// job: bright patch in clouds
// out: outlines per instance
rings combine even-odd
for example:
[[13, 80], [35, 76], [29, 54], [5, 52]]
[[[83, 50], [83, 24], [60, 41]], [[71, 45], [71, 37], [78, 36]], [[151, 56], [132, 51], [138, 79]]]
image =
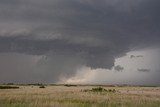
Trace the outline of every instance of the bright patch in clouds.
[[[91, 69], [88, 67], [84, 67], [84, 68], [79, 70], [75, 76], [67, 80], [66, 83], [76, 83], [83, 84], [81, 83], [96, 84], [125, 84], [144, 85], [154, 85], [159, 84], [160, 86], [160, 80], [158, 76], [156, 75], [160, 75], [160, 68], [159, 63], [160, 57], [158, 60], [158, 54], [160, 50], [158, 49], [146, 49], [148, 50], [143, 50], [128, 52], [126, 56], [119, 58], [117, 58], [115, 62], [115, 66], [120, 66], [124, 68], [125, 69], [121, 72], [117, 72], [114, 70], [114, 66], [111, 70], [107, 69]], [[151, 71], [149, 72], [141, 72], [137, 70], [139, 69], [148, 69]], [[132, 55], [137, 56], [142, 56], [133, 58], [129, 57]]]

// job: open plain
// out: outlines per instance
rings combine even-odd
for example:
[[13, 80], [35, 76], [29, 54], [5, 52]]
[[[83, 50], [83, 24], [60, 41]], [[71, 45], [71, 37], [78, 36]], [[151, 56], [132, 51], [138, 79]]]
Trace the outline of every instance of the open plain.
[[[160, 107], [160, 87], [148, 87], [128, 86], [81, 86], [83, 85], [77, 86], [73, 86], [57, 85], [59, 86], [53, 85], [48, 85], [44, 87], [40, 88], [39, 86], [29, 85], [27, 86], [17, 86], [20, 88], [12, 89], [0, 89], [0, 107]], [[98, 90], [92, 91], [98, 87], [103, 87], [101, 88], [105, 90]]]

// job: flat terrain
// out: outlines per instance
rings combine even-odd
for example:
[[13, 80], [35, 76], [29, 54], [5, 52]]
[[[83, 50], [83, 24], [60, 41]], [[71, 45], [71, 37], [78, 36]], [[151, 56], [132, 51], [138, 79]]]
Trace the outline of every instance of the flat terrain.
[[31, 86], [18, 86], [21, 88], [17, 89], [0, 89], [0, 107], [160, 107], [160, 87], [126, 87], [128, 86], [122, 87], [111, 87], [103, 86], [103, 88], [107, 90], [111, 89], [115, 89], [117, 91], [113, 92], [105, 91], [99, 92], [89, 91], [93, 88], [98, 87], [99, 86], [69, 86], [71, 87], [63, 86], [45, 86], [45, 88], [39, 88], [39, 86], [33, 86], [29, 85]]

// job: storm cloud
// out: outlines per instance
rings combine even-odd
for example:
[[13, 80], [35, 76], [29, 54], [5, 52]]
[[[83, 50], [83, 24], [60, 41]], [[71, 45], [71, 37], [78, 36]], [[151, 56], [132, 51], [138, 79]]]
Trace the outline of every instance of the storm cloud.
[[150, 72], [152, 70], [148, 69], [136, 69], [140, 72]]
[[119, 65], [118, 65], [114, 67], [114, 70], [117, 71], [123, 71], [124, 69], [125, 68]]
[[130, 55], [131, 60], [133, 58], [142, 58], [143, 56], [144, 55], [140, 55], [134, 56], [136, 55]]
[[[32, 77], [32, 72], [41, 72], [37, 75], [42, 74], [47, 81], [57, 81], [59, 76], [70, 77], [76, 72], [79, 67], [84, 66], [91, 67], [91, 69], [103, 68], [104, 69], [111, 69], [114, 65], [115, 59], [124, 55], [131, 50], [136, 49], [140, 49], [144, 48], [149, 47], [159, 46], [160, 34], [160, 17], [159, 13], [160, 7], [160, 0], [136, 0], [132, 1], [124, 0], [82, 0], [44, 0], [0, 0], [0, 53], [13, 53], [32, 56], [36, 57], [40, 57], [39, 61], [35, 64], [39, 69], [30, 70], [31, 74], [29, 78], [34, 78], [34, 76]], [[23, 67], [20, 72], [27, 72]], [[4, 72], [3, 67], [0, 67], [1, 73]], [[15, 58], [15, 63], [17, 62]], [[21, 61], [24, 62], [25, 59]], [[9, 76], [10, 71], [8, 71]]]

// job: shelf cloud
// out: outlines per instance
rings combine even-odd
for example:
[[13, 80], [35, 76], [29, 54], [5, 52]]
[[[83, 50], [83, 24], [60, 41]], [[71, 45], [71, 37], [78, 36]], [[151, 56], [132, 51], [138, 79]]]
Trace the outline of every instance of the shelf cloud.
[[[0, 0], [0, 53], [14, 53], [33, 56], [42, 56], [36, 64], [42, 67], [44, 72], [45, 78], [49, 79], [56, 78], [62, 75], [69, 77], [75, 73], [78, 68], [82, 66], [86, 66], [95, 69], [99, 68], [106, 69], [110, 69], [114, 66], [115, 58], [123, 56], [128, 52], [133, 49], [140, 49], [144, 48], [149, 47], [159, 46], [160, 36], [160, 20], [159, 22], [160, 17], [159, 13], [160, 7], [160, 1], [156, 0], [136, 0], [132, 1], [124, 0], [99, 0], [101, 1], [93, 0], [47, 0], [11, 0]], [[0, 73], [5, 72], [1, 66], [0, 68]], [[119, 66], [117, 70], [123, 70]], [[38, 71], [37, 69], [32, 71], [33, 72]], [[22, 70], [22, 72], [26, 72], [26, 70]], [[57, 82], [57, 79], [53, 80]], [[15, 63], [17, 62], [15, 59]]]

